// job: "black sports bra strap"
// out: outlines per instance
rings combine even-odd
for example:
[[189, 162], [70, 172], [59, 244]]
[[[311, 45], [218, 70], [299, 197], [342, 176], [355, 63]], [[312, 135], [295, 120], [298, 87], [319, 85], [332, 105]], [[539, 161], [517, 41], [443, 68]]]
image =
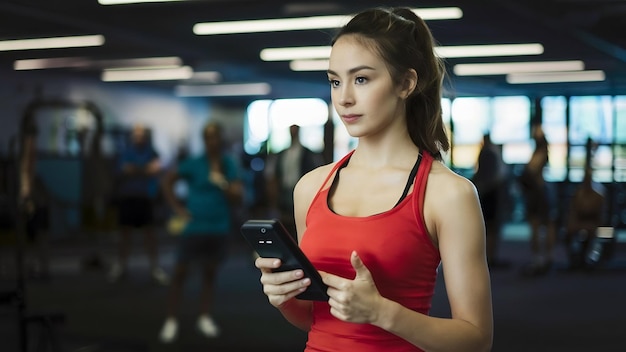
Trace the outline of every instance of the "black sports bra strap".
[[335, 176], [330, 186], [331, 191], [335, 186], [338, 181], [341, 169], [345, 168], [348, 164], [350, 160], [352, 155], [350, 155], [345, 161], [345, 162], [338, 167], [336, 171]]
[[422, 159], [422, 154], [420, 153], [412, 169], [406, 184], [402, 195], [396, 204], [396, 206], [407, 196], [411, 186], [413, 184]]
[[[402, 195], [398, 201], [394, 206], [394, 207], [401, 203], [407, 196], [410, 189], [413, 184], [419, 168], [422, 158], [422, 154], [420, 153], [411, 171], [406, 184]], [[345, 163], [341, 165], [337, 168], [335, 176], [331, 184], [330, 189], [334, 189], [335, 186], [338, 181], [340, 174], [340, 170], [345, 167], [346, 167], [349, 162], [350, 158], [348, 158]], [[326, 200], [329, 201], [329, 198]], [[330, 209], [330, 203], [329, 206]]]

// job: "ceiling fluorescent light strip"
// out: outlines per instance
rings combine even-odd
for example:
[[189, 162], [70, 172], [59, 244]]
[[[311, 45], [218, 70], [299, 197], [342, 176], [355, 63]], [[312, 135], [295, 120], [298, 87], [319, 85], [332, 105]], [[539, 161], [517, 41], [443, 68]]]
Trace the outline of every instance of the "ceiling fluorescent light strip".
[[86, 36], [74, 36], [62, 37], [44, 38], [28, 39], [8, 40], [0, 41], [0, 51], [32, 50], [39, 49], [64, 48], [79, 47], [100, 46], [104, 44], [105, 40], [104, 36], [100, 35], [88, 35]]
[[43, 69], [66, 68], [86, 67], [90, 66], [90, 60], [86, 58], [78, 57], [67, 57], [65, 58], [58, 58], [36, 59], [26, 59], [18, 60], [14, 61], [14, 70], [34, 70]]
[[[458, 46], [440, 46], [435, 48], [437, 55], [443, 58], [478, 57], [493, 56], [537, 55], [543, 53], [543, 46], [540, 44], [509, 44]], [[266, 48], [261, 50], [260, 58], [265, 61], [285, 61], [311, 59], [328, 59], [331, 51], [331, 46], [313, 46], [309, 47]]]
[[539, 55], [543, 53], [544, 49], [542, 45], [537, 43], [532, 43], [528, 44], [507, 44], [485, 45], [450, 46], [441, 46], [435, 48], [436, 55], [442, 58], [475, 57], [509, 56], [532, 55]]
[[177, 96], [186, 97], [199, 97], [222, 96], [243, 96], [266, 95], [271, 92], [271, 86], [267, 83], [248, 83], [244, 84], [230, 84], [208, 85], [178, 85], [175, 90]]
[[84, 68], [125, 69], [130, 69], [168, 67], [180, 67], [183, 63], [179, 57], [164, 57], [142, 58], [102, 60], [95, 60], [83, 57], [65, 57], [61, 58], [29, 59], [16, 60], [14, 63], [14, 70], [21, 70], [51, 69], [58, 68], [75, 68], [79, 67]]
[[126, 72], [131, 71], [135, 71], [150, 70], [154, 71], [159, 70], [163, 70], [174, 69], [182, 67], [181, 65], [176, 65], [172, 64], [166, 65], [168, 64], [164, 65], [144, 66], [137, 66], [115, 67], [108, 67], [103, 69], [106, 71], [124, 71]]
[[122, 59], [102, 60], [94, 61], [94, 66], [103, 67], [109, 69], [136, 69], [146, 67], [179, 67], [183, 65], [182, 59], [178, 57], [151, 57], [147, 58], [132, 58]]
[[280, 48], [267, 48], [260, 51], [260, 58], [264, 61], [286, 61], [302, 59], [326, 59], [330, 58], [331, 46], [316, 46], [314, 47], [302, 47]]
[[101, 78], [104, 82], [135, 81], [145, 81], [168, 80], [183, 80], [191, 78], [193, 75], [193, 70], [188, 66], [182, 66], [182, 67], [163, 69], [149, 69], [127, 70], [107, 70], [103, 71]]
[[528, 72], [542, 72], [565, 71], [579, 71], [584, 70], [584, 62], [580, 60], [570, 60], [566, 61], [527, 62], [492, 63], [484, 63], [458, 64], [453, 67], [453, 72], [458, 76], [487, 75], [497, 75], [513, 73]]
[[439, 8], [415, 8], [411, 10], [426, 21], [429, 20], [445, 20], [460, 19], [464, 16], [462, 10], [458, 7], [443, 7]]
[[189, 80], [190, 81], [196, 82], [211, 83], [217, 83], [221, 81], [222, 77], [220, 73], [216, 71], [204, 71], [200, 72], [194, 72], [192, 76]]
[[296, 71], [327, 71], [329, 68], [329, 60], [319, 59], [321, 60], [295, 60], [291, 61], [289, 65], [291, 70]]
[[[353, 16], [351, 15], [330, 15], [328, 16], [316, 16], [296, 18], [268, 19], [216, 22], [197, 23], [193, 27], [193, 34], [200, 35], [234, 34], [285, 31], [339, 28], [346, 24]], [[456, 7], [451, 7], [447, 8], [435, 8], [411, 9], [425, 20], [458, 19], [462, 17], [462, 12], [460, 8]]]
[[165, 2], [170, 2], [187, 1], [185, 0], [98, 0], [99, 5], [118, 5], [125, 4], [144, 3]]
[[233, 34], [266, 32], [287, 31], [302, 30], [319, 29], [338, 28], [347, 23], [346, 16], [316, 16], [314, 17], [275, 19], [254, 20], [206, 23], [198, 23], [193, 26], [193, 34], [200, 35]]
[[603, 81], [605, 80], [605, 73], [601, 70], [591, 70], [587, 71], [561, 72], [530, 73], [513, 73], [506, 76], [507, 83], [512, 84], [548, 83], [563, 82], [580, 82]]

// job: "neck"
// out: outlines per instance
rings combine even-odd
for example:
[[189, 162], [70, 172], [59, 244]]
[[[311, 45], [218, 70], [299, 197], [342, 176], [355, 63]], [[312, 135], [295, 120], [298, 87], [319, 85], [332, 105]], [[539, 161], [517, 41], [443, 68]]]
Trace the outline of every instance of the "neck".
[[360, 139], [351, 161], [357, 164], [363, 164], [369, 167], [374, 168], [397, 165], [403, 165], [414, 162], [420, 150], [412, 141], [407, 133], [405, 138], [389, 138], [382, 140], [373, 140], [369, 138]]
[[217, 160], [219, 159], [221, 155], [219, 152], [220, 151], [207, 151], [206, 154], [207, 159], [212, 160]]

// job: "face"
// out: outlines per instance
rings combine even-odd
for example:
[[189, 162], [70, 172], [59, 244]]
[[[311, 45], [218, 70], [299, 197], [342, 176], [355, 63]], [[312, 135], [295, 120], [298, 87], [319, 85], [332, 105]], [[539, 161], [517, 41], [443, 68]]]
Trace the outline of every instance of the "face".
[[141, 145], [146, 142], [146, 138], [147, 136], [145, 127], [144, 127], [140, 125], [137, 125], [133, 127], [132, 132], [132, 139], [135, 144], [140, 145]]
[[371, 49], [355, 39], [353, 35], [344, 35], [337, 40], [333, 46], [331, 53], [328, 74], [331, 90], [331, 97], [334, 107], [340, 116], [349, 134], [354, 137], [362, 137], [378, 135], [392, 128], [406, 128], [404, 118], [404, 106], [403, 91], [394, 84], [384, 61]]
[[205, 146], [207, 152], [212, 152], [219, 151], [221, 143], [221, 138], [218, 127], [212, 126], [207, 126], [204, 130], [204, 135], [203, 135]]

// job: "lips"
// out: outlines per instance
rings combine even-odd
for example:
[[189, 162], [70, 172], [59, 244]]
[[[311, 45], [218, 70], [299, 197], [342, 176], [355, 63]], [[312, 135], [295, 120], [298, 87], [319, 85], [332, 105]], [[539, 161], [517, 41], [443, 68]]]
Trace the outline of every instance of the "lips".
[[345, 123], [352, 123], [357, 121], [362, 115], [352, 114], [344, 114], [346, 115], [341, 115], [342, 119]]

